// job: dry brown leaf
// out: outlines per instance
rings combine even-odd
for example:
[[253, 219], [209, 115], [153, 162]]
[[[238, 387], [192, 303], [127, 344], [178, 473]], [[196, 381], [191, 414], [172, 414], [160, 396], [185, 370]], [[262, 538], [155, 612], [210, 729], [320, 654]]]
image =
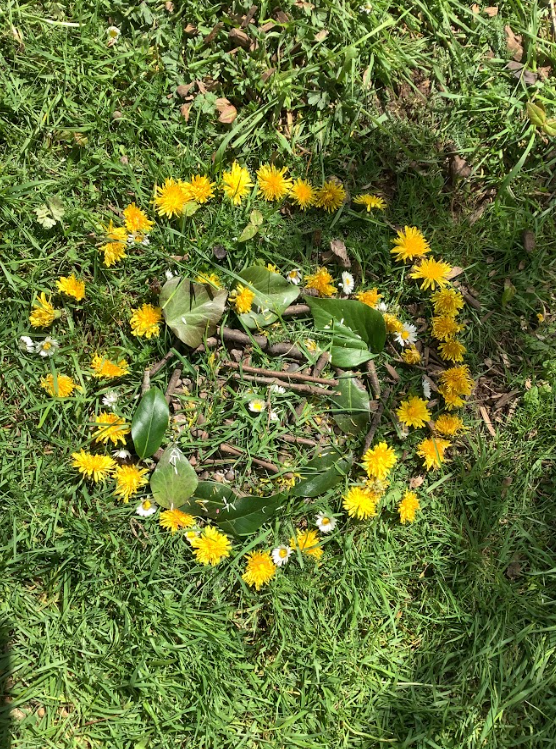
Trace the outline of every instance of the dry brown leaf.
[[216, 100], [215, 105], [219, 113], [218, 121], [225, 124], [230, 124], [236, 119], [237, 115], [237, 110], [233, 104], [226, 98], [220, 98]]
[[384, 365], [387, 371], [395, 382], [399, 382], [400, 380], [400, 376], [395, 368], [390, 365], [390, 364], [385, 362]]
[[329, 34], [329, 30], [324, 29], [314, 35], [314, 40], [317, 42], [321, 42], [325, 40]]
[[420, 487], [424, 482], [424, 476], [420, 475], [413, 477], [410, 478], [409, 483], [409, 489], [415, 489]]
[[475, 14], [479, 14], [480, 12], [480, 7], [479, 5], [475, 3], [476, 4], [472, 4], [471, 9], [471, 11]]
[[472, 174], [472, 169], [465, 159], [456, 154], [453, 154], [450, 159], [450, 174], [453, 182], [455, 182], [461, 178], [467, 178]]
[[231, 29], [228, 35], [229, 39], [234, 43], [246, 49], [250, 48], [251, 41], [250, 37], [243, 30], [239, 29]]
[[340, 239], [333, 239], [330, 243], [330, 250], [333, 257], [338, 264], [345, 268], [351, 268], [351, 262], [347, 254], [347, 249], [345, 243]]
[[275, 24], [273, 21], [269, 21], [259, 27], [259, 31], [265, 34], [272, 30], [274, 28]]
[[188, 122], [190, 117], [190, 112], [192, 105], [191, 103], [185, 103], [180, 106], [180, 112], [186, 122]]
[[187, 36], [192, 37], [196, 36], [199, 32], [198, 33], [198, 28], [193, 24], [189, 23], [184, 27], [184, 32]]
[[504, 28], [506, 39], [507, 50], [511, 53], [513, 60], [518, 62], [522, 60], [524, 50], [522, 44], [522, 39], [521, 35], [516, 35], [508, 24]]
[[264, 83], [275, 73], [276, 69], [274, 68], [269, 68], [262, 73], [261, 77], [261, 81]]
[[534, 251], [536, 244], [536, 239], [535, 235], [533, 231], [529, 229], [523, 231], [522, 236], [522, 240], [524, 249], [529, 253]]
[[241, 23], [241, 28], [246, 28], [250, 24], [254, 17], [258, 9], [258, 5], [252, 5], [251, 7], [243, 19]]
[[171, 13], [174, 11], [174, 7], [173, 2], [172, 2], [169, 0], [165, 3], [165, 6], [164, 6], [167, 12]]
[[275, 14], [275, 16], [276, 20], [280, 23], [289, 23], [290, 19], [288, 15], [284, 12], [282, 10], [278, 10]]
[[480, 406], [479, 409], [482, 418], [487, 428], [487, 429], [491, 436], [496, 437], [496, 432], [493, 426], [489, 415], [487, 410], [485, 406]]
[[452, 267], [450, 272], [447, 276], [448, 281], [449, 280], [453, 280], [464, 272], [464, 269], [460, 267], [457, 266], [453, 266], [455, 267]]
[[192, 83], [179, 85], [176, 89], [176, 94], [180, 97], [185, 99], [195, 85], [194, 80]]
[[205, 45], [212, 43], [224, 25], [223, 22], [218, 22], [213, 28], [209, 34], [202, 40]]
[[499, 11], [498, 7], [494, 6], [490, 6], [490, 7], [485, 8], [483, 12], [488, 16], [492, 18], [493, 17], [497, 16]]

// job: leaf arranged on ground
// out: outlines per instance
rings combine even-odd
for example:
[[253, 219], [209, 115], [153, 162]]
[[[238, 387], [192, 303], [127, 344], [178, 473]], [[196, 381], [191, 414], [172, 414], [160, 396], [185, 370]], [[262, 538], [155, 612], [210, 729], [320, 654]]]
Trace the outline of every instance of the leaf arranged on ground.
[[177, 446], [171, 444], [164, 452], [150, 480], [150, 486], [154, 499], [163, 508], [178, 508], [185, 504], [194, 493], [198, 483], [198, 479], [196, 473], [185, 456]]
[[360, 381], [348, 374], [339, 377], [339, 383], [336, 389], [341, 394], [329, 398], [338, 409], [332, 409], [332, 417], [343, 433], [355, 436], [367, 429], [370, 419], [370, 400], [367, 390]]
[[353, 461], [351, 453], [345, 454], [334, 448], [330, 447], [325, 449], [311, 460], [300, 471], [302, 478], [289, 493], [294, 496], [309, 498], [319, 496], [343, 481]]
[[175, 277], [166, 282], [160, 294], [160, 303], [166, 323], [178, 338], [188, 346], [195, 348], [201, 344], [205, 335], [211, 335], [216, 329], [217, 325], [223, 314], [228, 292], [224, 289], [215, 289], [208, 285], [194, 283], [188, 280]]
[[355, 367], [372, 358], [372, 353], [380, 353], [384, 347], [386, 339], [386, 330], [383, 317], [380, 312], [356, 300], [323, 299], [307, 297], [306, 302], [311, 310], [317, 330], [326, 331], [332, 333], [331, 363], [335, 366], [346, 368]]
[[143, 396], [133, 416], [131, 427], [131, 433], [136, 453], [142, 459], [153, 455], [161, 445], [169, 419], [169, 408], [164, 395], [158, 387], [151, 387]]
[[261, 266], [252, 266], [243, 270], [239, 275], [240, 279], [256, 294], [253, 303], [253, 311], [240, 315], [241, 322], [249, 328], [253, 329], [266, 326], [276, 321], [286, 308], [292, 304], [299, 295], [298, 287], [287, 281], [284, 277]]

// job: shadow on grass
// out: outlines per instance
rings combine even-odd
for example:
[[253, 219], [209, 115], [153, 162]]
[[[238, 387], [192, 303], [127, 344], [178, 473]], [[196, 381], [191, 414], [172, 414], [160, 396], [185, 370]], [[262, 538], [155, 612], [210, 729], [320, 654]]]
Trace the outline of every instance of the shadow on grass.
[[0, 620], [0, 749], [9, 749], [11, 744], [10, 737], [10, 707], [8, 689], [8, 683], [10, 672], [10, 665], [8, 645], [8, 629], [5, 622]]

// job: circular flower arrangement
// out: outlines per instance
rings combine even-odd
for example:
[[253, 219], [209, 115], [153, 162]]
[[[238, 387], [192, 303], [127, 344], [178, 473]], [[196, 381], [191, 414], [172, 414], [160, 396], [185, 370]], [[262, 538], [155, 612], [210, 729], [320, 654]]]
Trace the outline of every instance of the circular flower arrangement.
[[[342, 483], [347, 484], [340, 509], [318, 512], [311, 523], [305, 521], [274, 549], [256, 549], [246, 554], [243, 580], [258, 591], [296, 556], [305, 555], [318, 562], [323, 555], [322, 536], [335, 533], [341, 509], [354, 521], [370, 521], [382, 508], [396, 503], [400, 524], [413, 523], [421, 507], [418, 489], [425, 479], [420, 475], [401, 481], [395, 477], [402, 456], [395, 445], [375, 436], [387, 407], [401, 441], [413, 430], [426, 430], [411, 456], [405, 449], [404, 462], [433, 471], [443, 466], [454, 439], [464, 431], [463, 420], [454, 411], [463, 407], [474, 386], [470, 371], [464, 360], [466, 348], [457, 337], [465, 327], [458, 319], [465, 306], [464, 296], [452, 282], [453, 268], [435, 256], [420, 229], [406, 226], [393, 238], [392, 254], [398, 263], [411, 263], [410, 276], [428, 296], [432, 320], [418, 328], [397, 305], [387, 303], [378, 288], [357, 288], [354, 276], [345, 270], [337, 280], [326, 267], [317, 267], [303, 278], [300, 268], [281, 273], [275, 265], [251, 265], [224, 282], [223, 273], [207, 272], [193, 279], [169, 275], [156, 305], [145, 301], [128, 314], [131, 335], [147, 339], [159, 336], [166, 324], [177, 340], [163, 360], [145, 371], [141, 398], [130, 420], [119, 412], [117, 392], [104, 393], [82, 447], [72, 454], [72, 468], [86, 481], [113, 484], [113, 496], [126, 504], [138, 495], [144, 496], [134, 510], [142, 519], [158, 514], [160, 525], [172, 534], [182, 533], [199, 564], [216, 566], [233, 554], [234, 540], [256, 532], [263, 524], [297, 500], [310, 501]], [[232, 490], [230, 482], [201, 480], [181, 448], [169, 408], [181, 369], [172, 374], [166, 395], [149, 381], [169, 361], [186, 353], [188, 361], [202, 360], [215, 371], [225, 371], [235, 384], [248, 385], [246, 407], [253, 418], [266, 419], [267, 429], [284, 419], [273, 406], [273, 399], [288, 392], [327, 403], [326, 441], [284, 433], [285, 441], [312, 448], [312, 455], [300, 464], [276, 466], [228, 444], [219, 445], [222, 454], [260, 466], [264, 472], [274, 474], [279, 491], [247, 493], [240, 487]], [[220, 193], [236, 207], [254, 187], [266, 202], [289, 200], [302, 211], [314, 208], [335, 212], [348, 199], [344, 186], [333, 178], [317, 188], [304, 179], [287, 177], [287, 169], [265, 164], [256, 171], [256, 184], [246, 167], [234, 162], [217, 184], [205, 175], [194, 175], [189, 181], [170, 179], [154, 187], [153, 206], [161, 220], [183, 220]], [[106, 267], [116, 266], [132, 247], [146, 247], [157, 223], [133, 202], [122, 211], [122, 226], [108, 222], [99, 249]], [[403, 366], [427, 371], [418, 393], [414, 388], [397, 398], [392, 386], [383, 388], [375, 370], [384, 348]], [[91, 377], [106, 384], [130, 375], [129, 361], [96, 351], [88, 364]], [[28, 320], [34, 329], [50, 329], [63, 313], [43, 291], [36, 297]], [[71, 376], [54, 368], [41, 379], [41, 386], [52, 398], [70, 398], [81, 389]], [[50, 358], [56, 355], [60, 344], [50, 335], [40, 340], [22, 335], [21, 351]], [[56, 293], [79, 302], [86, 300], [86, 284], [73, 273], [58, 279]], [[385, 210], [383, 198], [363, 193], [353, 200], [365, 211]], [[273, 342], [264, 329], [287, 331], [290, 319], [295, 322], [298, 340]], [[240, 240], [254, 238], [263, 220], [260, 212], [254, 210]], [[252, 352], [257, 349], [279, 366], [266, 369], [251, 365]], [[233, 328], [220, 323], [230, 309], [240, 326]], [[357, 445], [365, 433], [364, 447], [356, 457], [345, 445]], [[418, 336], [428, 328], [434, 345], [425, 346]], [[433, 369], [423, 367], [423, 356], [436, 359]], [[229, 360], [228, 347], [245, 352]], [[299, 334], [299, 325], [310, 331], [311, 339]]]

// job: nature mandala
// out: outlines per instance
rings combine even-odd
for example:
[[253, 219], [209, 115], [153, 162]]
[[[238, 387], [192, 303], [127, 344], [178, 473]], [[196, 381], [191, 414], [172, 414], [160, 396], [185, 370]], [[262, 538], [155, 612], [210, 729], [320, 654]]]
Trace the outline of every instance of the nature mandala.
[[[474, 385], [459, 338], [465, 324], [459, 320], [470, 298], [454, 279], [461, 271], [432, 256], [431, 247], [419, 229], [407, 226], [396, 233], [391, 251], [397, 262], [409, 264], [407, 276], [420, 285], [430, 317], [412, 322], [408, 312], [374, 288], [356, 288], [355, 275], [345, 269], [337, 281], [328, 266], [352, 267], [345, 244], [333, 241], [327, 267], [316, 267], [304, 277], [300, 269], [253, 264], [236, 273], [218, 265], [189, 278], [187, 258], [181, 260], [182, 275], [168, 274], [157, 296], [132, 310], [128, 320], [132, 335], [146, 339], [159, 336], [163, 324], [171, 330], [175, 342], [163, 359], [145, 369], [139, 400], [122, 400], [113, 384], [131, 375], [129, 363], [111, 348], [96, 352], [80, 367], [98, 387], [88, 433], [82, 435], [82, 447], [71, 454], [76, 479], [105, 486], [116, 502], [135, 499], [134, 512], [148, 524], [157, 521], [172, 534], [181, 533], [198, 563], [217, 566], [232, 555], [241, 538], [257, 533], [265, 539], [264, 525], [278, 516], [281, 529], [291, 528], [274, 549], [252, 547], [245, 560], [244, 583], [259, 590], [283, 568], [307, 557], [318, 562], [339, 523], [372, 521], [382, 510], [387, 521], [395, 509], [402, 524], [414, 522], [421, 510], [427, 473], [440, 468], [466, 427], [454, 410], [462, 408]], [[348, 200], [344, 186], [333, 178], [317, 189], [305, 179], [290, 179], [285, 168], [261, 165], [254, 183], [248, 170], [236, 162], [221, 175], [219, 186], [202, 174], [185, 181], [170, 179], [154, 189], [153, 205], [160, 222], [170, 222], [175, 232], [185, 232], [188, 219], [218, 195], [238, 206], [249, 195], [269, 202], [288, 201], [300, 210], [338, 211]], [[129, 253], [148, 252], [149, 237], [161, 227], [133, 202], [122, 211], [122, 225], [106, 224], [99, 247], [105, 267], [117, 266]], [[59, 363], [59, 343], [53, 336], [21, 338], [22, 350], [50, 360], [51, 368], [40, 384], [54, 400], [78, 397], [84, 388], [68, 374], [69, 362]], [[71, 305], [61, 310], [44, 291], [36, 299], [29, 318], [38, 333], [73, 315]], [[57, 297], [86, 310], [86, 283], [73, 272], [57, 280]], [[265, 221], [261, 212], [254, 209], [237, 243], [253, 241]], [[378, 196], [363, 193], [352, 202], [366, 211], [383, 211], [387, 204]], [[320, 511], [294, 526], [290, 518], [294, 507], [317, 502]], [[345, 487], [341, 507], [322, 506], [339, 484]], [[153, 378], [174, 366], [164, 390], [152, 383]], [[269, 444], [281, 460], [274, 462], [265, 457]], [[387, 420], [389, 439], [380, 438]]]

